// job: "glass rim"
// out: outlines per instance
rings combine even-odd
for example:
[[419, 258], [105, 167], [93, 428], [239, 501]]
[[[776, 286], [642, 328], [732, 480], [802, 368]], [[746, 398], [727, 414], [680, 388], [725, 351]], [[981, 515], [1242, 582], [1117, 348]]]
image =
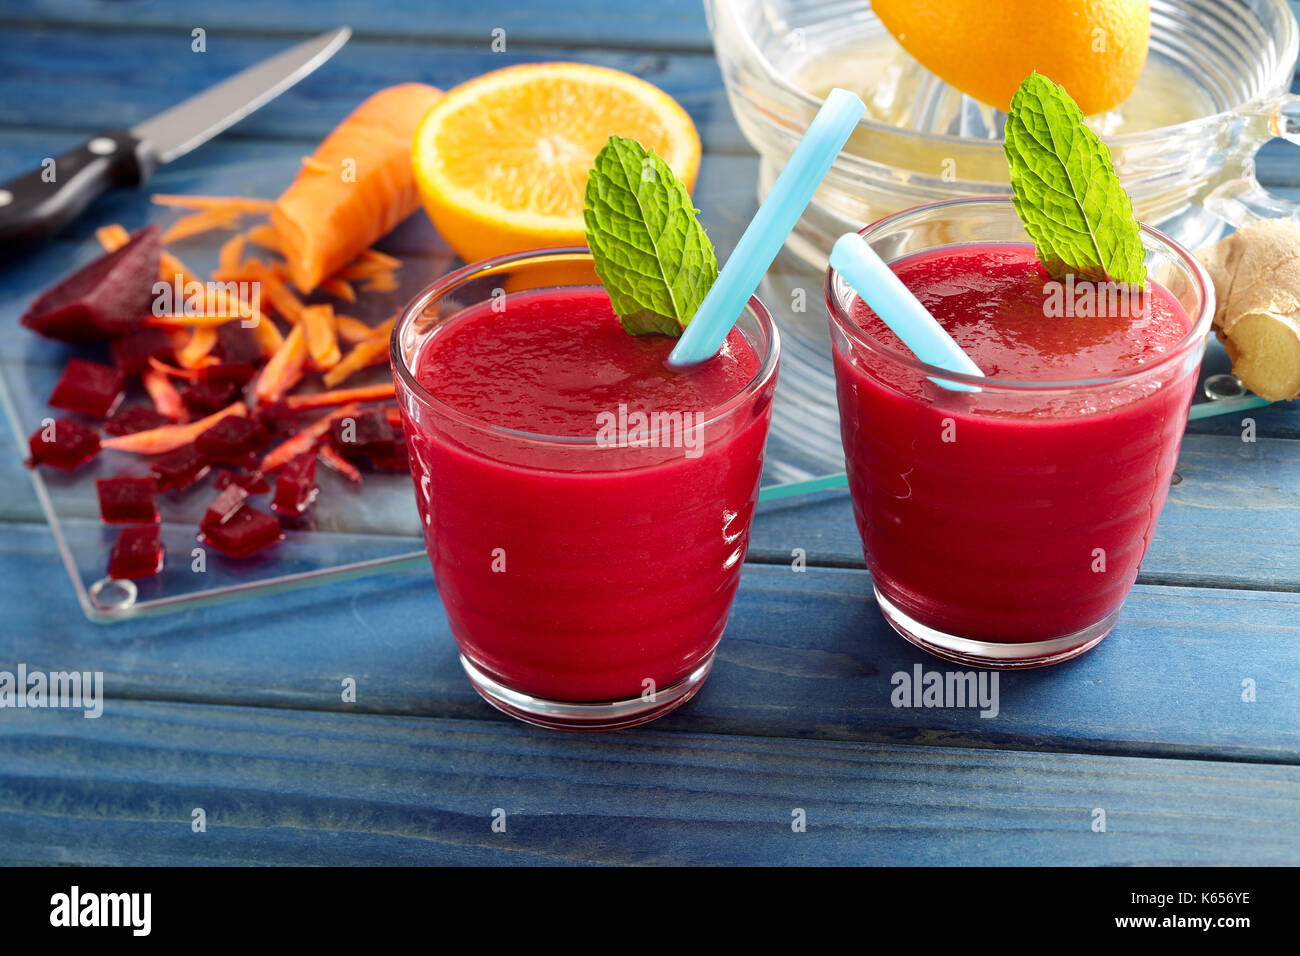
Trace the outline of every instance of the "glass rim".
[[[390, 334], [389, 357], [395, 375], [413, 396], [432, 411], [465, 425], [507, 438], [566, 446], [599, 448], [604, 446], [596, 435], [563, 436], [526, 431], [492, 423], [441, 400], [422, 385], [409, 367], [401, 349], [401, 334], [436, 299], [468, 281], [506, 266], [531, 260], [593, 258], [587, 246], [566, 246], [512, 252], [467, 264], [431, 283], [413, 297], [401, 311]], [[767, 337], [766, 347], [753, 376], [724, 401], [712, 407], [696, 427], [703, 429], [728, 417], [741, 409], [775, 376], [781, 344], [777, 325], [769, 311], [755, 294], [749, 298], [745, 310], [752, 313]]]
[[[1215, 304], [1214, 285], [1206, 269], [1195, 256], [1180, 243], [1155, 228], [1139, 222], [1141, 232], [1169, 250], [1187, 266], [1201, 300], [1200, 313], [1191, 319], [1190, 328], [1179, 341], [1153, 363], [1112, 375], [1072, 380], [1026, 381], [971, 375], [922, 362], [911, 352], [897, 350], [871, 337], [846, 312], [836, 292], [836, 283], [853, 292], [832, 266], [827, 267], [823, 287], [829, 315], [845, 335], [868, 351], [931, 378], [971, 385], [985, 391], [1002, 389], [1019, 393], [1028, 393], [1101, 388], [1131, 381], [1161, 371], [1180, 360], [1190, 348], [1203, 343], [1210, 330]], [[1000, 210], [1013, 209], [1011, 196], [998, 197], [965, 197], [917, 205], [882, 218], [859, 230], [858, 234], [869, 241], [874, 233], [886, 230], [917, 214], [952, 207], [988, 206]], [[929, 249], [945, 248], [938, 244]]]

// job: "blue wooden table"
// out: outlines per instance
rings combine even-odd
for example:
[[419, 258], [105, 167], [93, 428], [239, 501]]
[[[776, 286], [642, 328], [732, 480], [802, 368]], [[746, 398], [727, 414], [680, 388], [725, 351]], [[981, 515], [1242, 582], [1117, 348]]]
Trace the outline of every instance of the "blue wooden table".
[[[831, 492], [762, 505], [736, 606], [711, 679], [693, 703], [647, 729], [568, 737], [506, 720], [475, 697], [463, 675], [426, 568], [103, 627], [82, 618], [21, 462], [20, 435], [0, 434], [0, 669], [104, 671], [108, 698], [100, 720], [65, 710], [0, 710], [0, 862], [55, 863], [1111, 863], [1295, 863], [1300, 861], [1300, 409], [1293, 403], [1256, 412], [1258, 441], [1243, 443], [1237, 419], [1193, 422], [1159, 530], [1116, 631], [1083, 659], [1043, 671], [1000, 675], [1000, 712], [892, 707], [893, 673], [943, 666], [892, 635], [875, 608], [845, 492]], [[292, 163], [371, 90], [413, 79], [445, 87], [505, 63], [576, 58], [637, 72], [677, 97], [699, 124], [706, 150], [696, 198], [723, 254], [753, 210], [757, 159], [734, 125], [695, 0], [642, 4], [573, 0], [564, 4], [223, 0], [180, 5], [160, 0], [32, 0], [0, 6], [0, 180], [108, 125], [132, 123], [303, 36], [349, 22], [357, 35], [329, 65], [230, 131], [162, 173], [156, 187], [192, 183], [212, 172]], [[87, 255], [89, 230], [109, 220], [136, 227], [152, 213], [141, 194], [109, 197], [40, 255], [0, 274], [5, 342], [12, 339], [17, 311], [57, 275]], [[1293, 148], [1272, 144], [1260, 156], [1261, 180], [1300, 197], [1300, 164]], [[196, 25], [207, 30], [207, 54], [180, 58]], [[489, 52], [496, 27], [506, 29], [507, 52]], [[356, 702], [340, 699], [344, 679], [356, 680]], [[207, 832], [192, 832], [194, 809], [206, 811]], [[806, 571], [791, 567], [794, 548], [807, 552]]]

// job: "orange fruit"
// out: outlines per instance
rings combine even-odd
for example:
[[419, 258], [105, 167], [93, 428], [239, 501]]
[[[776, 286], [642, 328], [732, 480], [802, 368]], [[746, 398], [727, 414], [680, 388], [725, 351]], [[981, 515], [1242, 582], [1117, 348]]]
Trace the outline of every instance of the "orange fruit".
[[658, 88], [630, 74], [602, 67], [562, 62], [513, 66], [485, 74], [447, 92], [426, 116], [415, 134], [412, 166], [422, 201], [435, 226], [460, 257], [471, 262], [501, 254], [549, 246], [585, 245], [583, 202], [588, 173], [597, 154], [612, 134], [634, 139], [657, 152], [690, 189], [700, 168], [701, 144], [693, 122], [678, 103]]
[[1012, 96], [1028, 73], [1036, 71], [1064, 86], [1086, 115], [1104, 112], [1122, 103], [1134, 89], [1147, 56], [1150, 30], [1150, 0], [899, 0], [873, 0], [872, 7], [888, 30], [914, 58], [953, 87], [1005, 112]]

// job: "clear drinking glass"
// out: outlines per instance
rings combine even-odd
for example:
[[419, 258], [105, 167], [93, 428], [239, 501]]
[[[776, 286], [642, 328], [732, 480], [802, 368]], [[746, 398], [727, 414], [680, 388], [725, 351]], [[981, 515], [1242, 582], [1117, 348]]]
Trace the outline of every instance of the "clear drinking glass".
[[[892, 627], [911, 642], [946, 659], [983, 666], [1025, 668], [1070, 659], [1097, 644], [1112, 628], [1135, 579], [1169, 488], [1214, 308], [1213, 286], [1203, 267], [1179, 244], [1145, 224], [1141, 230], [1149, 277], [1170, 293], [1186, 314], [1191, 328], [1174, 347], [1131, 373], [1078, 381], [1022, 382], [962, 375], [930, 366], [871, 337], [849, 315], [855, 294], [839, 274], [829, 269], [825, 283], [846, 464], [853, 504], [879, 606]], [[887, 263], [918, 252], [974, 244], [1029, 242], [1009, 199], [968, 199], [921, 206], [884, 219], [860, 232]], [[947, 389], [928, 377], [978, 386], [974, 391]]]
[[[527, 722], [553, 728], [603, 730], [634, 725], [659, 717], [690, 699], [707, 676], [738, 585], [758, 489], [778, 364], [779, 336], [766, 307], [752, 297], [736, 327], [757, 356], [757, 372], [739, 392], [697, 414], [700, 442], [694, 453], [667, 440], [638, 447], [611, 447], [596, 434], [578, 437], [536, 434], [486, 422], [441, 400], [420, 384], [415, 371], [420, 352], [468, 311], [494, 303], [508, 316], [511, 296], [536, 290], [553, 292], [560, 309], [566, 292], [599, 288], [589, 251], [575, 248], [513, 254], [468, 266], [436, 282], [413, 300], [394, 326], [391, 355], [424, 535], [439, 592], [467, 674], [476, 690], [494, 706]], [[601, 369], [593, 358], [593, 380]]]

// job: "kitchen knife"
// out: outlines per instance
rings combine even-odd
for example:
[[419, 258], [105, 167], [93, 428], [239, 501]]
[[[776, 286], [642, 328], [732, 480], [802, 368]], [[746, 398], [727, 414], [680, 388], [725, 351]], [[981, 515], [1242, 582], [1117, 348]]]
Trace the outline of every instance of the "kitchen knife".
[[157, 166], [176, 159], [234, 124], [310, 74], [347, 42], [352, 31], [345, 26], [299, 44], [236, 75], [131, 128], [104, 131], [73, 150], [0, 186], [0, 254], [10, 255], [54, 234], [83, 211], [90, 202], [112, 187], [142, 184]]

